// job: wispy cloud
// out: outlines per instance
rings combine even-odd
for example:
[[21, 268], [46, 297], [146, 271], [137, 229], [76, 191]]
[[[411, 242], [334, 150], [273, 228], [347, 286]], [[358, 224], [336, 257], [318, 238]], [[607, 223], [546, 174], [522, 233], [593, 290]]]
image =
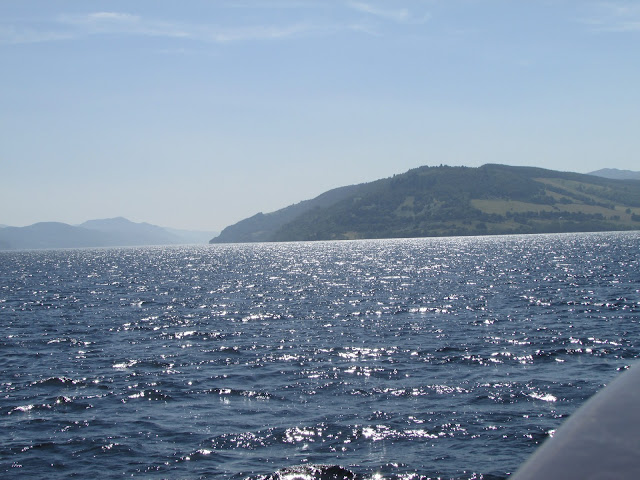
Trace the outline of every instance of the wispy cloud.
[[219, 43], [276, 39], [280, 39], [308, 33], [316, 33], [322, 28], [302, 22], [280, 25], [257, 25], [223, 26], [162, 21], [122, 12], [111, 12], [104, 11], [78, 15], [60, 15], [50, 22], [37, 28], [21, 25], [0, 25], [0, 43], [7, 44], [32, 43], [75, 39], [95, 35], [113, 35], [146, 36], [193, 40], [202, 42]]
[[354, 1], [347, 3], [351, 8], [356, 10], [378, 18], [399, 23], [412, 23], [410, 24], [424, 23], [429, 20], [430, 16], [429, 14], [424, 14], [420, 16], [417, 16], [411, 13], [407, 8], [391, 9], [382, 8], [372, 4], [358, 1]]
[[23, 21], [12, 24], [0, 25], [0, 44], [14, 44], [37, 43], [77, 39], [91, 35], [108, 34], [151, 35], [180, 37], [185, 35], [174, 26], [157, 22], [144, 21], [141, 17], [127, 13], [115, 12], [96, 12], [80, 15], [59, 15], [51, 20], [30, 23]]
[[78, 36], [102, 34], [115, 34], [139, 36], [150, 36], [180, 38], [194, 38], [194, 28], [173, 23], [147, 19], [140, 16], [121, 12], [95, 12], [81, 15], [60, 15], [57, 19], [57, 24], [70, 28]]
[[[275, 40], [305, 36], [327, 36], [342, 32], [351, 32], [375, 35], [383, 22], [403, 24], [420, 24], [430, 19], [428, 14], [416, 15], [407, 8], [382, 8], [370, 2], [351, 0], [334, 4], [309, 0], [272, 0], [259, 5], [270, 11], [287, 9], [293, 12], [285, 18], [274, 17], [269, 21], [255, 17], [252, 24], [243, 23], [240, 18], [233, 23], [215, 24], [207, 23], [170, 21], [119, 11], [98, 11], [80, 14], [61, 14], [46, 21], [0, 21], [0, 44], [19, 44], [71, 40], [95, 36], [117, 36], [150, 37], [222, 44], [247, 41]], [[217, 5], [221, 8], [257, 8], [253, 2], [228, 2]], [[321, 14], [309, 14], [312, 8], [318, 10]], [[300, 13], [292, 13], [298, 8]]]
[[587, 16], [581, 19], [581, 22], [589, 26], [594, 30], [604, 32], [640, 32], [640, 4], [627, 2], [602, 2], [595, 4], [592, 8], [593, 12]]
[[329, 3], [324, 0], [273, 0], [267, 1], [263, 0], [259, 2], [252, 0], [243, 1], [239, 0], [228, 0], [220, 2], [220, 5], [226, 8], [237, 8], [250, 9], [254, 10], [258, 8], [263, 9], [279, 9], [324, 8], [329, 7]]
[[90, 21], [107, 21], [124, 22], [128, 23], [133, 22], [138, 22], [141, 17], [125, 13], [111, 12], [97, 12], [86, 15], [86, 19]]
[[0, 25], [0, 45], [9, 45], [37, 43], [66, 40], [72, 39], [75, 35], [70, 32], [47, 30], [43, 30], [34, 28], [22, 27], [17, 27], [13, 25]]
[[224, 43], [240, 41], [280, 39], [302, 34], [306, 32], [310, 32], [313, 28], [304, 24], [295, 24], [284, 26], [256, 26], [229, 28], [221, 28], [205, 29], [194, 37], [211, 41], [218, 43]]

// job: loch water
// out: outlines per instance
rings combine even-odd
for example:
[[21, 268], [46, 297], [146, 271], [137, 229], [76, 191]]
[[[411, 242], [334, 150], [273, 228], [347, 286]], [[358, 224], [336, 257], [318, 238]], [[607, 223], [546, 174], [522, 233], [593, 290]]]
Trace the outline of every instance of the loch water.
[[633, 362], [640, 355], [640, 232], [230, 245], [0, 252], [0, 477], [5, 478], [267, 479], [286, 467], [321, 464], [340, 466], [362, 479], [505, 479], [576, 409]]

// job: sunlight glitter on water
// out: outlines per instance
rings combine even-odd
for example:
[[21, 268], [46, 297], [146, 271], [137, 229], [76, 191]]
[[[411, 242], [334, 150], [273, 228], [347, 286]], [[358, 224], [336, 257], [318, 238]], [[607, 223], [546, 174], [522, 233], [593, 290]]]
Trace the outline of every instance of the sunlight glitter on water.
[[361, 480], [379, 475], [388, 480], [479, 477], [503, 478], [583, 401], [640, 354], [638, 234], [574, 236], [502, 237], [483, 239], [423, 239], [305, 244], [88, 250], [1, 254], [5, 271], [26, 273], [5, 275], [0, 310], [6, 322], [1, 348], [0, 421], [10, 441], [0, 447], [0, 463], [6, 475], [15, 461], [27, 478], [86, 477], [99, 468], [105, 477], [264, 479], [288, 466], [309, 464], [344, 465]]

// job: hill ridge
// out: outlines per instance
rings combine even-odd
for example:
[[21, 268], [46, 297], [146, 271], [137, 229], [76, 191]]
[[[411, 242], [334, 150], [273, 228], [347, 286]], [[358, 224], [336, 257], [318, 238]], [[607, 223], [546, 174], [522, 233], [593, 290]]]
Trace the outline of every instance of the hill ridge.
[[557, 171], [534, 167], [487, 164], [480, 167], [422, 166], [388, 178], [332, 190], [312, 199], [267, 214], [259, 213], [226, 228], [209, 243], [318, 240], [534, 233], [622, 230], [640, 229], [640, 180], [615, 180], [587, 174]]
[[593, 175], [611, 179], [634, 180], [640, 180], [640, 171], [622, 170], [614, 168], [604, 168], [596, 171], [590, 172], [589, 175]]
[[133, 222], [123, 217], [90, 220], [78, 225], [71, 225], [60, 222], [40, 222], [24, 227], [16, 227], [6, 226], [0, 229], [0, 250], [33, 249], [106, 247], [157, 245], [172, 245], [190, 243], [205, 243], [211, 235], [204, 232], [197, 232], [164, 228], [144, 222], [140, 223]]

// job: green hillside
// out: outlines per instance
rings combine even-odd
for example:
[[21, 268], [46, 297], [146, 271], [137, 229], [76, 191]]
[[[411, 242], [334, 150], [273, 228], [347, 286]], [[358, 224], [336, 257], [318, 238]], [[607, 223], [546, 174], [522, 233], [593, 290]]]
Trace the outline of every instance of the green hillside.
[[259, 214], [227, 228], [212, 243], [254, 241], [282, 241], [413, 237], [437, 236], [627, 230], [640, 229], [640, 180], [615, 180], [593, 176], [528, 167], [516, 167], [489, 164], [478, 168], [456, 167], [420, 167], [390, 178], [329, 192], [315, 199], [268, 214]]

